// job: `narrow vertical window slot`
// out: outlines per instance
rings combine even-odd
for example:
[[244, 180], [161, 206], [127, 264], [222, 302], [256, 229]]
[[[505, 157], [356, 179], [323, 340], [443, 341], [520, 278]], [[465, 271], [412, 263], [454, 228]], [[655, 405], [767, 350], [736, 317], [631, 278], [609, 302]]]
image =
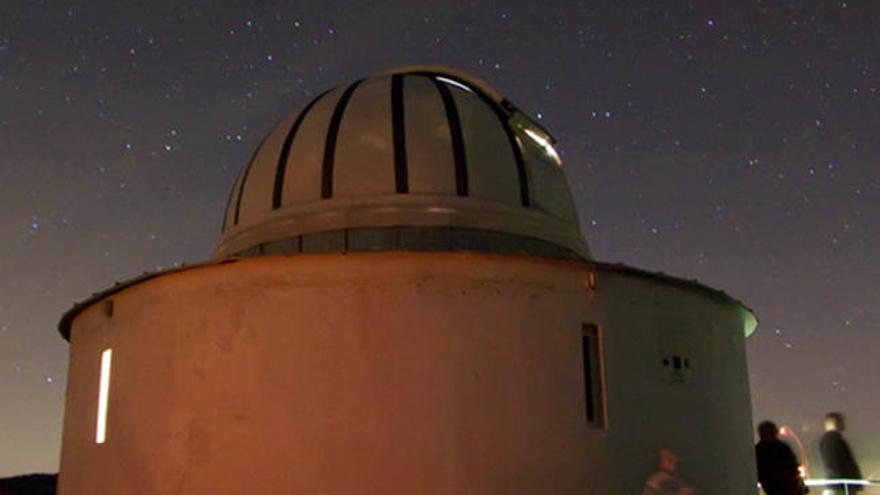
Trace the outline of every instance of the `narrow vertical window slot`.
[[108, 348], [103, 351], [101, 357], [100, 377], [99, 386], [97, 415], [96, 434], [95, 440], [97, 444], [101, 444], [105, 443], [109, 393], [111, 371], [112, 349]]
[[601, 354], [602, 348], [598, 326], [586, 324], [582, 327], [581, 345], [583, 365], [584, 390], [586, 419], [589, 425], [601, 428], [605, 428], [605, 408], [603, 374], [603, 363]]

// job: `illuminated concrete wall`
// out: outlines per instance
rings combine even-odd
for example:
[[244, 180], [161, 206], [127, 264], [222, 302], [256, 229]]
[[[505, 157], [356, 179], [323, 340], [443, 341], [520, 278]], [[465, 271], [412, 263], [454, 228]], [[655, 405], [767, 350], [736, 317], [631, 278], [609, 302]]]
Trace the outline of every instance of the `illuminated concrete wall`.
[[[743, 333], [743, 313], [739, 306], [707, 290], [593, 264], [501, 255], [366, 253], [257, 258], [173, 273], [132, 286], [112, 296], [113, 305], [94, 303], [74, 319], [59, 489], [61, 495], [202, 494], [607, 494], [638, 493], [654, 468], [657, 451], [663, 445], [680, 453], [682, 473], [703, 493], [739, 495], [754, 492], [750, 413]], [[603, 340], [606, 385], [607, 427], [587, 424], [581, 338], [584, 324], [598, 324]], [[95, 443], [102, 352], [112, 349], [105, 443]], [[662, 365], [673, 356], [688, 359], [687, 371]]]

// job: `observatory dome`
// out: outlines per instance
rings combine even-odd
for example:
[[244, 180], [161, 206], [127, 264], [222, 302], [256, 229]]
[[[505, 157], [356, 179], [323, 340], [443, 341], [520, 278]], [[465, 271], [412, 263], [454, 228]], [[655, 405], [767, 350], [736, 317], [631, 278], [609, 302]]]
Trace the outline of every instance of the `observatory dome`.
[[233, 186], [224, 217], [223, 231], [214, 259], [282, 253], [405, 250], [511, 252], [561, 258], [590, 259], [563, 170], [549, 133], [482, 81], [453, 70], [431, 66], [399, 68], [329, 90], [280, 122], [260, 143]]

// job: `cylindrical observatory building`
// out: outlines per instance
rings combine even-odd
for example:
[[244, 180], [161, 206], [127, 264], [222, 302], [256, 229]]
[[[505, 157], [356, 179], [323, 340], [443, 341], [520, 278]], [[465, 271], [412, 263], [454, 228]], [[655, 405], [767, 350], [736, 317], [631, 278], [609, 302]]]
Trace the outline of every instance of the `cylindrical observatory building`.
[[117, 285], [79, 304], [63, 316], [59, 329], [71, 346], [59, 489], [61, 495], [420, 494], [640, 494], [663, 447], [678, 454], [677, 474], [701, 493], [740, 495], [756, 491], [745, 341], [756, 325], [754, 315], [738, 301], [695, 282], [592, 260], [551, 135], [485, 83], [450, 69], [406, 66], [324, 92], [276, 126], [259, 145], [232, 189], [212, 262], [144, 276]]

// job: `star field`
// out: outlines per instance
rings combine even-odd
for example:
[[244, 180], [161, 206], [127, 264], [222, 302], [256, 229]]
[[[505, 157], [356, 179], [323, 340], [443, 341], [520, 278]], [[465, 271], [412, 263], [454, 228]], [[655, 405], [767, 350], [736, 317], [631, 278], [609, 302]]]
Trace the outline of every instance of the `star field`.
[[392, 66], [431, 63], [452, 65], [486, 80], [553, 132], [575, 195], [583, 229], [597, 258], [697, 279], [745, 301], [760, 317], [759, 329], [748, 343], [755, 420], [769, 418], [791, 426], [814, 444], [822, 413], [839, 409], [849, 416], [851, 440], [866, 472], [880, 477], [880, 397], [878, 393], [880, 334], [880, 139], [880, 11], [869, 1], [638, 2], [549, 0], [544, 2], [223, 2], [158, 0], [142, 5], [97, 0], [79, 3], [12, 0], [0, 5], [0, 442], [0, 475], [57, 470], [68, 348], [54, 328], [62, 312], [91, 293], [139, 273], [207, 259], [217, 237], [229, 188], [257, 143], [276, 122], [325, 89]]

